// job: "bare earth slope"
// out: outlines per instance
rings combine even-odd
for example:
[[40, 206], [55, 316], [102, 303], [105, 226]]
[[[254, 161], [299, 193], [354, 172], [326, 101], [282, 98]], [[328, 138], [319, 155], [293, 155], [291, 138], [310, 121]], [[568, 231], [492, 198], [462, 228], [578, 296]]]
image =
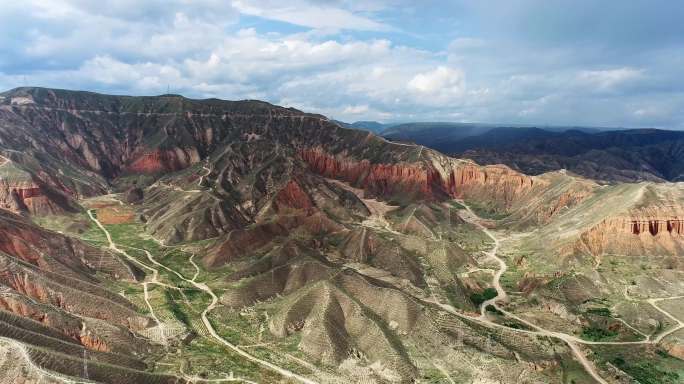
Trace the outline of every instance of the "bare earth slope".
[[[530, 177], [502, 165], [481, 166], [471, 161], [454, 159], [426, 147], [389, 142], [368, 132], [344, 128], [326, 118], [257, 101], [190, 100], [179, 96], [129, 97], [36, 88], [22, 88], [4, 93], [0, 108], [0, 200], [7, 211], [0, 216], [0, 243], [6, 292], [0, 302], [18, 334], [6, 335], [5, 356], [21, 354], [24, 348], [41, 348], [23, 364], [61, 374], [83, 378], [85, 370], [56, 366], [49, 357], [57, 353], [104, 364], [88, 370], [88, 378], [105, 382], [191, 381], [200, 379], [275, 382], [521, 382], [618, 382], [622, 374], [643, 381], [644, 371], [666, 383], [681, 369], [678, 315], [660, 304], [682, 295], [682, 188], [676, 184], [630, 184], [607, 186], [559, 171]], [[632, 351], [653, 356], [648, 367], [637, 354], [621, 349], [625, 342], [637, 342]], [[38, 227], [35, 223], [70, 234], [89, 243]], [[49, 336], [71, 345], [37, 343]], [[42, 337], [22, 336], [33, 326]]]

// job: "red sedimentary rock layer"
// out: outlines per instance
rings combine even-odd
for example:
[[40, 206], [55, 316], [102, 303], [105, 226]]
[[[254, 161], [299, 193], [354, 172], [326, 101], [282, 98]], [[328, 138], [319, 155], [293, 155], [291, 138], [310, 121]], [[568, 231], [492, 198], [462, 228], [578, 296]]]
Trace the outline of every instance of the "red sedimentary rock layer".
[[292, 180], [287, 183], [285, 187], [278, 192], [275, 199], [275, 205], [277, 210], [280, 210], [284, 208], [291, 208], [304, 210], [310, 212], [315, 207], [309, 196], [296, 180]]
[[280, 215], [275, 221], [257, 224], [253, 227], [231, 231], [229, 236], [204, 257], [203, 261], [207, 267], [217, 267], [229, 262], [238, 261], [248, 257], [249, 255], [272, 242], [276, 237], [287, 236], [293, 229], [302, 229], [313, 235], [325, 234], [342, 230], [344, 227], [330, 219], [320, 211], [314, 210], [312, 214], [298, 215]]
[[606, 221], [607, 225], [623, 234], [628, 234], [654, 236], [661, 234], [665, 234], [680, 235], [684, 234], [684, 219], [675, 218], [644, 218], [618, 217]]
[[[27, 212], [32, 213], [52, 213], [49, 206], [45, 206], [47, 200], [43, 192], [39, 186], [30, 181], [18, 181], [0, 180], [0, 208], [2, 208], [17, 213]], [[36, 212], [35, 210], [41, 210], [45, 208], [49, 209], [48, 212]]]
[[12, 255], [34, 265], [38, 265], [41, 256], [39, 250], [34, 244], [42, 244], [43, 238], [35, 233], [28, 231], [23, 231], [18, 228], [12, 228], [8, 226], [1, 229], [0, 232], [0, 251], [10, 255]]
[[654, 236], [664, 232], [680, 235], [684, 234], [684, 219], [673, 218], [675, 219], [660, 219], [638, 220], [631, 220], [631, 232], [636, 235], [643, 233], [648, 233]]
[[538, 183], [534, 178], [512, 170], [506, 166], [496, 165], [483, 167], [470, 163], [457, 163], [448, 168], [448, 176], [439, 180], [450, 196], [460, 198], [486, 198], [498, 202], [503, 206], [508, 207], [517, 199], [526, 194]]
[[669, 218], [647, 217], [638, 217], [620, 216], [608, 219], [593, 227], [592, 230], [609, 232], [624, 235], [632, 234], [642, 236], [656, 236], [664, 234], [677, 235], [684, 235], [684, 218], [680, 218], [675, 216]]
[[300, 157], [307, 162], [312, 170], [326, 177], [348, 181], [372, 192], [382, 195], [388, 195], [405, 190], [419, 191], [426, 197], [431, 194], [430, 180], [427, 171], [421, 167], [407, 164], [373, 164], [366, 160], [357, 161], [330, 155], [321, 148], [300, 150]]
[[367, 160], [356, 161], [342, 156], [331, 155], [320, 147], [301, 150], [300, 157], [307, 162], [312, 170], [327, 177], [348, 181], [372, 193], [387, 196], [397, 193], [413, 193], [425, 199], [432, 199], [442, 197], [462, 198], [482, 194], [499, 198], [505, 203], [509, 203], [532, 188], [535, 182], [533, 178], [514, 171], [504, 166], [493, 166], [481, 167], [477, 165], [463, 162], [455, 162], [445, 167], [439, 167], [425, 163], [374, 164]]
[[91, 334], [88, 333], [79, 335], [78, 341], [85, 347], [91, 350], [103, 352], [110, 352], [110, 349], [106, 342], [100, 338]]
[[595, 255], [606, 253], [635, 254], [647, 254], [655, 252], [664, 255], [671, 255], [676, 254], [684, 250], [684, 219], [676, 217], [664, 218], [624, 216], [620, 216], [607, 219], [596, 225], [582, 234], [580, 242], [575, 245], [575, 249], [581, 249], [588, 250]]
[[14, 194], [19, 198], [23, 200], [30, 198], [41, 196], [45, 195], [44, 194], [43, 192], [39, 187], [35, 186], [36, 187], [30, 187], [21, 189], [13, 189], [12, 192]]
[[[0, 208], [16, 213], [28, 213], [36, 215], [58, 214], [62, 213], [66, 210], [49, 197], [41, 186], [32, 181], [20, 181], [0, 180]], [[60, 186], [56, 186], [66, 193], [69, 193], [67, 189], [62, 189]]]
[[51, 294], [46, 287], [35, 281], [31, 280], [25, 275], [12, 273], [8, 271], [0, 272], [0, 278], [3, 283], [19, 293], [32, 298], [42, 303], [48, 303], [62, 309], [63, 306], [63, 301], [61, 296]]
[[17, 315], [37, 321], [79, 343], [89, 349], [98, 351], [109, 352], [110, 349], [106, 342], [97, 336], [88, 332], [82, 333], [82, 323], [71, 318], [66, 315], [59, 315], [58, 312], [47, 312], [37, 305], [30, 305], [25, 301], [15, 298], [11, 296], [0, 296], [0, 309], [13, 313]]
[[288, 229], [280, 224], [274, 223], [265, 223], [247, 229], [243, 229], [232, 231], [226, 240], [219, 245], [215, 250], [204, 259], [205, 263], [208, 267], [216, 267], [228, 262], [232, 262], [243, 258], [247, 256], [251, 253], [264, 246], [277, 237], [282, 236], [288, 233]]
[[173, 150], [157, 150], [139, 155], [133, 159], [125, 169], [129, 172], [140, 173], [149, 173], [172, 172], [181, 170], [199, 161], [199, 155], [195, 149], [183, 150], [179, 148]]

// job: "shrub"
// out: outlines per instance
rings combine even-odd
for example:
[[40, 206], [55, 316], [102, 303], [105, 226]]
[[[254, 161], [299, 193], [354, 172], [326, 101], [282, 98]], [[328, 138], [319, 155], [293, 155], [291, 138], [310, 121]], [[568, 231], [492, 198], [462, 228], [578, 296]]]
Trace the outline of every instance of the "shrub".
[[487, 288], [481, 293], [477, 293], [477, 292], [470, 295], [470, 300], [477, 306], [479, 306], [486, 301], [494, 298], [498, 295], [496, 290], [493, 288]]

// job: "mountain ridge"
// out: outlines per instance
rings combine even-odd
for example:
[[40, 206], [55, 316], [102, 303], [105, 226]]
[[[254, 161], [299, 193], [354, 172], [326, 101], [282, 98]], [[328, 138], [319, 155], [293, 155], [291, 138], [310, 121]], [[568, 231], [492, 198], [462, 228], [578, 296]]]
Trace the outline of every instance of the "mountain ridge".
[[681, 131], [648, 128], [621, 130], [617, 129], [597, 132], [572, 129], [561, 131], [551, 131], [545, 128], [526, 127], [493, 127], [477, 134], [461, 134], [455, 137], [451, 126], [446, 126], [444, 133], [437, 129], [428, 129], [414, 133], [404, 130], [402, 134], [389, 132], [388, 138], [418, 143], [458, 157], [470, 158], [484, 164], [493, 164], [502, 163], [525, 173], [536, 174], [562, 169], [566, 169], [586, 177], [609, 182], [613, 181], [636, 182], [644, 180], [651, 181], [677, 181], [682, 178], [680, 156], [684, 135]]
[[[576, 341], [584, 328], [615, 332], [620, 341], [640, 337], [630, 328], [612, 320], [596, 320], [580, 298], [604, 295], [607, 304], [645, 334], [671, 325], [661, 312], [644, 321], [623, 307], [622, 290], [635, 287], [623, 278], [635, 272], [611, 270], [647, 257], [653, 270], [641, 270], [636, 288], [651, 287], [658, 272], [664, 282], [676, 281], [681, 266], [676, 257], [684, 249], [682, 192], [678, 188], [656, 183], [605, 185], [560, 170], [530, 177], [504, 165], [481, 166], [470, 160], [453, 158], [421, 145], [393, 142], [366, 131], [345, 128], [323, 116], [252, 101], [179, 100], [174, 96], [132, 98], [44, 89], [20, 89], [0, 100], [1, 199], [9, 217], [25, 223], [18, 234], [0, 224], [0, 244], [13, 244], [6, 259], [18, 266], [26, 259], [62, 260], [61, 245], [48, 247], [39, 240], [47, 235], [87, 242], [89, 252], [100, 252], [139, 271], [120, 281], [100, 272], [93, 288], [107, 297], [120, 293], [144, 319], [134, 327], [120, 320], [116, 331], [92, 320], [94, 308], [68, 305], [78, 298], [69, 287], [51, 283], [53, 262], [37, 262], [34, 267], [7, 269], [0, 286], [19, 287], [16, 281], [53, 292], [46, 298], [41, 289], [20, 289], [13, 302], [21, 303], [42, 300], [41, 312], [56, 306], [64, 319], [85, 318], [84, 323], [101, 325], [76, 342], [87, 351], [110, 345], [99, 335], [117, 334], [118, 348], [134, 347], [151, 352], [112, 363], [113, 377], [97, 376], [102, 382], [194, 381], [200, 376], [220, 380], [228, 365], [240, 379], [282, 383], [285, 377], [321, 382], [412, 382], [433, 375], [441, 379], [460, 372], [511, 383], [522, 374], [540, 382], [558, 382], [569, 376], [584, 380], [612, 372], [600, 352], [589, 363]], [[64, 352], [60, 344], [49, 344], [46, 360], [35, 359], [37, 365], [76, 377], [83, 371], [53, 365], [53, 357]], [[42, 318], [41, 334], [73, 336], [73, 327], [60, 327]], [[533, 321], [547, 328], [567, 327], [573, 335], [556, 336], [548, 331], [536, 331], [523, 321]], [[17, 318], [41, 311], [16, 304], [7, 306]], [[664, 286], [658, 297], [675, 296], [679, 288], [675, 283]], [[673, 336], [660, 346], [676, 352], [681, 343]], [[137, 376], [128, 381], [120, 374], [134, 364]], [[527, 311], [536, 316], [519, 320], [500, 311], [526, 316]], [[95, 297], [93, 307], [107, 306], [105, 299]], [[113, 319], [128, 313], [111, 307]], [[556, 295], [556, 285], [569, 292], [565, 297]], [[640, 352], [655, 348], [647, 338]], [[505, 295], [488, 296], [497, 286]], [[139, 346], [121, 334], [141, 339]], [[466, 367], [476, 364], [483, 367], [476, 372]], [[216, 341], [231, 349], [216, 349]]]

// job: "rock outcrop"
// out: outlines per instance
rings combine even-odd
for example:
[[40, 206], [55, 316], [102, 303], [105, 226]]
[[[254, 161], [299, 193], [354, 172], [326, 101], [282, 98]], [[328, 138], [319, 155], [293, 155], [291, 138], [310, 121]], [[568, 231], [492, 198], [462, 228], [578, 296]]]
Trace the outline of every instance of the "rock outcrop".
[[131, 173], [142, 173], [153, 174], [173, 172], [184, 169], [200, 161], [200, 156], [196, 148], [176, 148], [173, 150], [166, 150], [158, 149], [132, 157], [134, 158], [128, 164], [124, 166], [124, 172]]
[[373, 164], [368, 160], [356, 160], [340, 155], [332, 155], [320, 147], [301, 149], [299, 154], [312, 170], [327, 177], [348, 181], [373, 195], [389, 198], [399, 195], [427, 199], [462, 198], [479, 198], [487, 197], [506, 206], [531, 190], [535, 184], [534, 178], [516, 172], [505, 166], [494, 166], [482, 167], [470, 162], [450, 159], [432, 152], [426, 160], [412, 163]]
[[291, 180], [276, 194], [275, 201], [275, 206], [276, 210], [281, 211], [284, 209], [293, 209], [302, 210], [306, 212], [310, 212], [314, 209], [314, 204], [308, 194], [296, 180]]
[[660, 254], [676, 255], [684, 253], [684, 231], [682, 231], [684, 220], [674, 216], [668, 217], [664, 215], [659, 217], [629, 216], [621, 216], [608, 218], [581, 235], [582, 246], [587, 248], [593, 255], [600, 255], [606, 253], [612, 253], [629, 255]]
[[68, 211], [72, 211], [72, 207], [59, 194], [52, 191], [49, 186], [37, 184], [32, 178], [30, 174], [22, 172], [7, 163], [3, 166], [0, 166], [0, 209], [4, 209], [16, 213], [21, 214], [42, 215], [63, 213]]
[[646, 220], [642, 219], [635, 219], [631, 220], [631, 225], [632, 233], [636, 235], [647, 232], [656, 237], [660, 233], [668, 232], [668, 233], [676, 235], [684, 235], [684, 219], [675, 217], [672, 218], [664, 219], [655, 218]]

